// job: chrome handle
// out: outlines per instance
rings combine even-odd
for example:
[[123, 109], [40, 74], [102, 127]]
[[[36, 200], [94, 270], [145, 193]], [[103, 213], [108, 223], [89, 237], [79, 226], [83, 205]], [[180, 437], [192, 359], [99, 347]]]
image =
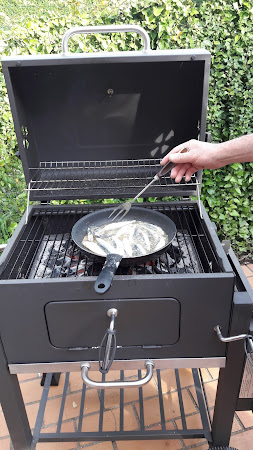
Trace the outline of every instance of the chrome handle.
[[[116, 348], [116, 337], [115, 335], [116, 331], [114, 330], [115, 320], [118, 314], [118, 310], [114, 308], [112, 308], [107, 311], [107, 316], [111, 319], [109, 328], [104, 336], [100, 346], [99, 356], [100, 366], [100, 370], [103, 374], [108, 372], [113, 361], [115, 356]], [[107, 337], [107, 339], [106, 346], [103, 363], [101, 363], [101, 355], [103, 344], [105, 341]], [[111, 360], [110, 358], [111, 346], [112, 342], [112, 338], [114, 339], [114, 343], [112, 353]]]
[[145, 377], [139, 380], [131, 381], [119, 381], [101, 382], [97, 382], [92, 380], [88, 377], [88, 373], [90, 365], [87, 361], [81, 365], [81, 374], [83, 382], [87, 385], [94, 388], [127, 388], [131, 387], [136, 388], [141, 387], [148, 383], [151, 379], [153, 375], [154, 362], [148, 359], [145, 363], [147, 371]]
[[218, 337], [222, 342], [227, 343], [236, 341], [241, 340], [246, 340], [246, 338], [251, 352], [253, 352], [253, 347], [252, 336], [247, 334], [242, 334], [225, 338], [222, 334], [221, 331], [221, 327], [218, 325], [214, 327], [214, 329], [216, 332]]
[[150, 51], [150, 42], [149, 37], [146, 31], [142, 27], [135, 25], [111, 25], [109, 26], [92, 26], [76, 27], [72, 28], [65, 33], [63, 37], [62, 44], [62, 53], [65, 57], [68, 52], [68, 41], [73, 35], [78, 34], [104, 33], [117, 32], [134, 32], [138, 33], [142, 37], [144, 45], [144, 51]]

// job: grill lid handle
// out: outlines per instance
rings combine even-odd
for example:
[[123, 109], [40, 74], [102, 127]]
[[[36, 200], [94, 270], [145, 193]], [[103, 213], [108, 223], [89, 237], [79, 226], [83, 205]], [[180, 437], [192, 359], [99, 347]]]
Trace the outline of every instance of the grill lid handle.
[[73, 35], [78, 34], [104, 33], [119, 32], [136, 32], [142, 37], [144, 45], [144, 51], [150, 51], [150, 40], [148, 35], [146, 31], [142, 27], [135, 25], [111, 25], [109, 26], [94, 26], [74, 27], [67, 31], [63, 37], [62, 44], [62, 52], [63, 56], [67, 56], [68, 52], [68, 41]]
[[91, 380], [88, 376], [88, 371], [90, 367], [90, 363], [86, 362], [81, 365], [81, 374], [83, 382], [89, 386], [95, 388], [99, 389], [108, 388], [118, 388], [141, 387], [148, 383], [151, 379], [153, 375], [154, 362], [151, 360], [146, 360], [145, 364], [147, 371], [145, 377], [141, 379], [133, 381], [109, 381], [99, 382]]

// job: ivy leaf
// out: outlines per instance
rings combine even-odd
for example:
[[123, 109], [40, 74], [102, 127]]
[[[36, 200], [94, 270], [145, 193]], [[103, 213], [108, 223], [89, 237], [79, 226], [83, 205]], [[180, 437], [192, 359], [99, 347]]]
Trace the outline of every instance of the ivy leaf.
[[154, 16], [158, 17], [160, 15], [164, 8], [163, 7], [163, 6], [158, 7], [154, 6], [153, 9]]

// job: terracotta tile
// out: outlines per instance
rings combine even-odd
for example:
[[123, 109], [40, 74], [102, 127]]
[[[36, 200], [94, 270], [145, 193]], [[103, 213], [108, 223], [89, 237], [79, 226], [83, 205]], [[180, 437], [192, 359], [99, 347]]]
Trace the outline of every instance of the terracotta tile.
[[197, 449], [195, 450], [209, 450], [209, 448], [210, 448], [208, 444], [204, 444], [195, 448]]
[[[69, 419], [71, 419], [79, 416], [80, 412], [81, 396], [81, 392], [80, 392], [69, 395], [67, 395], [66, 398], [63, 415], [64, 420]], [[97, 392], [93, 390], [94, 396], [94, 401], [91, 408], [92, 409], [87, 412], [93, 412], [95, 407], [96, 411], [99, 407]], [[89, 404], [89, 399], [86, 398], [86, 399]], [[86, 405], [86, 400], [85, 403]]]
[[237, 432], [242, 430], [242, 428], [238, 421], [236, 417], [234, 417], [232, 429], [232, 433]]
[[[186, 422], [188, 430], [189, 429], [201, 429], [203, 428], [200, 414], [199, 413], [191, 416], [186, 417]], [[196, 444], [204, 443], [207, 441], [203, 438], [200, 438], [196, 439], [192, 438], [194, 439], [184, 439], [184, 444], [187, 446], [195, 445]], [[182, 424], [181, 419], [176, 421], [177, 426], [180, 430], [182, 428]]]
[[[120, 427], [120, 412], [119, 408], [108, 411], [105, 411], [103, 417], [103, 431], [118, 431]], [[138, 425], [132, 406], [128, 405], [130, 406], [125, 406], [124, 411], [124, 430], [127, 431], [138, 429]], [[99, 414], [93, 414], [83, 418], [82, 431], [85, 432], [94, 432], [98, 431], [99, 425]], [[84, 443], [81, 444], [84, 445]]]
[[208, 369], [211, 374], [211, 375], [213, 379], [217, 379], [219, 376], [219, 370], [221, 369], [217, 368], [210, 368]]
[[[242, 428], [238, 421], [236, 417], [236, 413], [233, 421], [232, 430], [233, 433], [242, 430]], [[209, 410], [211, 411], [210, 412], [211, 420], [213, 419], [214, 408]]]
[[[105, 407], [106, 409], [114, 407], [118, 407], [120, 403], [120, 389], [116, 388], [118, 389], [109, 389], [109, 390], [105, 392]], [[155, 383], [153, 377], [152, 380], [148, 383], [142, 388], [143, 398], [145, 398], [155, 396], [158, 394], [158, 391]], [[124, 403], [139, 401], [139, 388], [130, 388], [128, 389], [124, 389]]]
[[[92, 447], [88, 447], [88, 449], [93, 450], [113, 450], [113, 447], [112, 442], [110, 442], [104, 441], [106, 442], [95, 443], [97, 444], [90, 446]], [[86, 443], [87, 445], [87, 442]]]
[[49, 391], [48, 399], [49, 398], [50, 398], [58, 396], [63, 394], [64, 385], [65, 381], [65, 374], [61, 374], [60, 377], [58, 386], [50, 386]]
[[[105, 377], [105, 381], [112, 381], [119, 380], [120, 378], [120, 371], [116, 370], [109, 370]], [[95, 371], [89, 371], [89, 376], [92, 380], [97, 381], [102, 381], [102, 375], [99, 371], [99, 369]]]
[[[144, 400], [144, 423], [146, 427], [152, 424], [158, 423], [161, 421], [159, 401], [158, 395], [157, 397], [149, 400]], [[180, 416], [180, 410], [177, 391], [171, 394], [165, 394], [163, 397], [164, 409], [165, 419], [166, 421], [174, 418]], [[185, 413], [191, 413], [197, 411], [189, 395], [185, 389], [182, 393], [185, 410]], [[139, 403], [136, 403], [136, 409], [139, 417], [140, 413]]]
[[253, 272], [253, 264], [248, 264], [247, 267], [249, 269]]
[[179, 376], [180, 380], [181, 388], [188, 386], [194, 385], [194, 382], [192, 374], [192, 370], [190, 369], [179, 369]]
[[[83, 418], [82, 429], [83, 432], [98, 432], [99, 430], [99, 419], [100, 415], [98, 414], [93, 414]], [[117, 422], [118, 422], [116, 418], [117, 417], [117, 413], [116, 411], [116, 415], [110, 411], [105, 411], [103, 417], [103, 431], [117, 431]]]
[[10, 438], [6, 438], [8, 439], [1, 439], [0, 442], [0, 449], [3, 450], [10, 450]]
[[230, 442], [230, 446], [233, 447], [237, 448], [240, 450], [248, 450], [252, 449], [253, 437], [253, 429], [248, 431], [247, 431], [236, 434], [231, 437]]
[[26, 410], [30, 426], [33, 429], [35, 425], [36, 420], [39, 407], [39, 403], [40, 402], [29, 405], [26, 406]]
[[9, 434], [5, 419], [4, 414], [2, 413], [0, 413], [0, 437], [8, 436]]
[[248, 278], [248, 280], [250, 284], [250, 285], [253, 289], [253, 276], [252, 276]]
[[240, 267], [244, 270], [243, 271], [247, 277], [250, 276], [252, 276], [253, 274], [253, 273], [250, 269], [249, 266], [245, 265], [243, 265]]
[[181, 442], [178, 440], [171, 439], [169, 440], [152, 440], [132, 441], [131, 441], [130, 445], [128, 441], [117, 441], [117, 446], [118, 450], [172, 450], [180, 450], [183, 448]]
[[133, 376], [133, 379], [136, 378], [134, 379], [138, 379], [138, 371], [136, 370], [125, 370], [124, 373], [125, 378], [132, 378]]
[[61, 397], [54, 399], [49, 399], [47, 402], [45, 410], [44, 419], [44, 424], [47, 425], [58, 422], [59, 415], [61, 402]]
[[[159, 423], [161, 420], [158, 397], [156, 397], [156, 398], [144, 401], [144, 425], [146, 426], [150, 426], [148, 425]], [[139, 403], [136, 403], [136, 408], [139, 419], [140, 417], [140, 412]]]
[[82, 390], [83, 386], [83, 382], [81, 377], [81, 373], [79, 372], [72, 372], [74, 373], [70, 373], [69, 382], [69, 387], [71, 392], [78, 391]]
[[84, 410], [84, 414], [88, 414], [92, 412], [99, 411], [100, 407], [100, 403], [98, 395], [96, 390], [95, 389], [91, 389], [91, 390], [86, 391], [85, 401]]
[[202, 377], [204, 382], [209, 381], [211, 381], [212, 377], [211, 379], [211, 376], [208, 371], [209, 369], [207, 370], [206, 368], [202, 368], [201, 371]]
[[242, 423], [245, 428], [248, 428], [253, 426], [253, 415], [252, 411], [237, 411], [236, 415], [237, 414]]
[[124, 429], [127, 431], [134, 430], [139, 428], [132, 406], [129, 405], [124, 407], [124, 418], [123, 416], [124, 424]]
[[[214, 406], [216, 395], [217, 385], [217, 381], [213, 381], [209, 383], [205, 383], [205, 389], [207, 397], [209, 407], [210, 407]], [[195, 388], [190, 388], [190, 391], [193, 396], [193, 397], [197, 404], [198, 404]]]
[[[78, 417], [80, 412], [81, 396], [81, 392], [80, 392], [66, 396], [66, 400], [64, 410], [63, 418], [68, 419]], [[86, 391], [84, 409], [84, 415], [89, 414], [93, 412], [99, 411], [100, 407], [100, 403], [98, 395], [95, 389], [90, 390]]]
[[17, 375], [20, 382], [25, 381], [32, 379], [33, 379], [37, 378], [40, 384], [40, 382], [41, 378], [39, 377], [37, 373], [31, 373], [33, 374], [29, 373], [30, 374], [25, 373], [23, 374], [19, 374]]
[[40, 400], [42, 395], [43, 387], [40, 386], [40, 378], [33, 380], [25, 382], [26, 383], [21, 383], [20, 386], [24, 401], [25, 404], [36, 401]]
[[[180, 410], [178, 396], [177, 392], [174, 393], [165, 395], [164, 407], [165, 413], [165, 420], [168, 420], [172, 418], [180, 416]], [[196, 412], [196, 408], [190, 396], [187, 391], [188, 390], [182, 390], [182, 395], [184, 407], [185, 414], [190, 414], [194, 412]]]
[[[69, 450], [76, 449], [77, 447], [77, 443], [75, 442], [62, 442], [54, 443], [50, 442], [52, 443], [38, 443], [36, 447], [36, 450]], [[69, 421], [71, 422], [63, 423], [60, 431], [65, 432], [75, 432], [74, 424], [73, 421]], [[57, 426], [55, 425], [56, 426], [52, 426], [45, 428], [42, 429], [42, 432], [47, 433], [52, 433], [56, 432]]]
[[[175, 391], [177, 388], [175, 374], [174, 370], [170, 369], [165, 369], [167, 370], [163, 370], [160, 372], [161, 378], [162, 393], [166, 393], [168, 392]], [[154, 377], [157, 384], [157, 375], [155, 371]]]

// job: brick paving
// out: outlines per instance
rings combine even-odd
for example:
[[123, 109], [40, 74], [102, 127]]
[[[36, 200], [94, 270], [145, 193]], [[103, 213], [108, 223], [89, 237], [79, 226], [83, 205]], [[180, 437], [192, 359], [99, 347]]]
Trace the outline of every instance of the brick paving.
[[[205, 439], [125, 441], [107, 442], [53, 443], [38, 443], [36, 450], [74, 450], [84, 448], [90, 448], [90, 450], [147, 450], [151, 449], [162, 450], [186, 450], [194, 448], [201, 450], [207, 450], [208, 446]], [[164, 405], [166, 430], [174, 430], [182, 427], [174, 371], [170, 370], [163, 370], [161, 382]], [[74, 432], [77, 428], [81, 397], [82, 381], [79, 373], [71, 373], [69, 383], [64, 411], [61, 432]], [[187, 424], [187, 428], [201, 428], [201, 422], [191, 370], [182, 368], [179, 372]], [[34, 427], [42, 390], [40, 383], [40, 378], [38, 374], [24, 374], [18, 376], [22, 393], [26, 406], [30, 427]], [[230, 445], [240, 450], [248, 450], [253, 448], [253, 414], [249, 411], [240, 411], [235, 414]], [[144, 415], [144, 426], [150, 430], [161, 430], [156, 371], [152, 380], [143, 389]], [[50, 387], [48, 400], [43, 423], [43, 432], [55, 432], [57, 424], [65, 377], [62, 373], [59, 385]], [[105, 393], [105, 407], [103, 431], [114, 431], [119, 430], [120, 415], [119, 410], [119, 390], [113, 389]], [[135, 430], [139, 428], [139, 398], [138, 389], [124, 390], [124, 430]], [[99, 417], [99, 391], [87, 388], [82, 431], [98, 431]], [[214, 404], [219, 369], [203, 369], [202, 373], [211, 414], [212, 416]], [[0, 410], [0, 450], [13, 450], [2, 410]], [[253, 264], [242, 266], [250, 284], [253, 289]], [[119, 379], [119, 372], [114, 371], [109, 374], [109, 379]], [[125, 371], [125, 376], [131, 378], [136, 376], [135, 371]], [[90, 374], [91, 378], [96, 379], [99, 374], [95, 372]]]

